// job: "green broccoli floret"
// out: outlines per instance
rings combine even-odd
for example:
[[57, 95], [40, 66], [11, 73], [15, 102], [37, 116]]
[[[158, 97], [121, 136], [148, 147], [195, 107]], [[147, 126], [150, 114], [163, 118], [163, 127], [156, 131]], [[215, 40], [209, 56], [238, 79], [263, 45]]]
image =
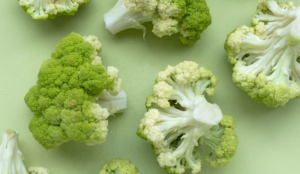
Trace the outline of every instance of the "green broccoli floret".
[[100, 53], [102, 45], [95, 36], [83, 37], [76, 33], [72, 33], [64, 38], [56, 45], [55, 49], [52, 53], [52, 58], [43, 62], [38, 75], [37, 85], [33, 86], [25, 96], [25, 101], [27, 105], [34, 114], [34, 116], [30, 122], [29, 126], [30, 130], [37, 141], [47, 149], [57, 148], [63, 143], [71, 140], [84, 142], [88, 145], [102, 144], [106, 139], [108, 122], [107, 120], [108, 116], [123, 111], [127, 106], [127, 97], [125, 92], [121, 88], [121, 80], [118, 76], [119, 72], [117, 68], [111, 67], [106, 68], [102, 65], [101, 58], [96, 54]]
[[299, 58], [300, 54], [300, 8], [296, 8], [292, 1], [284, 4], [277, 0], [260, 0], [255, 14], [252, 20], [251, 27], [245, 26], [239, 27], [229, 34], [225, 43], [225, 49], [228, 55], [228, 59], [233, 68], [233, 82], [253, 99], [259, 103], [263, 103], [270, 107], [284, 106], [290, 99], [300, 97], [300, 62]]
[[90, 2], [90, 0], [19, 0], [19, 4], [25, 12], [26, 12], [34, 19], [40, 21], [40, 20], [53, 19], [57, 16], [62, 15], [74, 15], [77, 11], [79, 6], [80, 6], [84, 5]]
[[135, 165], [134, 165], [127, 159], [114, 159], [109, 162], [103, 165], [103, 166], [99, 174], [139, 174], [139, 172]]
[[185, 169], [191, 168], [193, 174], [197, 173], [201, 171], [201, 163], [200, 154], [196, 148], [199, 145], [211, 147], [211, 151], [207, 157], [207, 161], [212, 167], [224, 166], [228, 165], [235, 153], [237, 147], [238, 139], [234, 131], [235, 125], [233, 118], [230, 116], [223, 115], [218, 105], [209, 103], [204, 96], [213, 96], [215, 93], [215, 88], [217, 84], [217, 79], [210, 71], [198, 66], [195, 62], [185, 61], [174, 67], [170, 66], [164, 70], [158, 73], [158, 77], [153, 88], [153, 94], [147, 98], [146, 106], [148, 111], [145, 114], [137, 131], [137, 135], [152, 144], [152, 149], [158, 156], [157, 160], [160, 166], [170, 173], [181, 174], [185, 172]]
[[[143, 0], [139, 1], [133, 0], [118, 0], [117, 4], [107, 13], [104, 16], [106, 27], [113, 35], [121, 31], [131, 28], [142, 29], [145, 36], [146, 29], [142, 24], [148, 21], [152, 21], [153, 25], [153, 29], [152, 32], [159, 37], [162, 37], [167, 35], [170, 36], [175, 33], [179, 33], [182, 43], [190, 45], [194, 43], [199, 40], [201, 34], [211, 23], [211, 18], [208, 7], [205, 0]], [[154, 13], [157, 11], [159, 13]]]

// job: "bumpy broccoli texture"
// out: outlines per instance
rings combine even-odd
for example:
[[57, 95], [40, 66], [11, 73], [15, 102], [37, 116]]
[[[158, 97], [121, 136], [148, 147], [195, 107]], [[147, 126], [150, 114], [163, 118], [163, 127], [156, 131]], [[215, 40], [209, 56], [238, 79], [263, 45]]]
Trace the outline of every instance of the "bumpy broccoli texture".
[[25, 12], [27, 12], [33, 19], [38, 20], [54, 19], [56, 16], [63, 15], [74, 15], [77, 11], [79, 6], [85, 5], [86, 4], [90, 2], [90, 0], [19, 0], [19, 4]]
[[234, 130], [235, 124], [233, 116], [223, 115], [218, 105], [209, 103], [204, 96], [213, 96], [215, 93], [215, 87], [218, 81], [211, 71], [201, 68], [195, 62], [185, 61], [175, 66], [169, 66], [164, 70], [158, 73], [158, 77], [153, 88], [153, 94], [147, 98], [146, 106], [148, 111], [145, 114], [137, 131], [137, 135], [151, 143], [154, 151], [158, 156], [157, 160], [160, 166], [170, 173], [181, 174], [185, 172], [185, 169], [191, 168], [193, 173], [197, 173], [201, 171], [201, 163], [200, 154], [196, 147], [200, 145], [202, 147], [208, 147], [209, 151], [206, 157], [206, 162], [215, 167], [228, 165], [235, 154], [238, 142], [238, 139]]
[[99, 174], [139, 174], [139, 172], [135, 165], [134, 165], [127, 159], [114, 159], [109, 162], [103, 165], [103, 166]]
[[141, 24], [148, 21], [152, 21], [153, 25], [153, 29], [152, 31], [156, 36], [161, 37], [166, 36], [170, 36], [179, 32], [182, 43], [190, 45], [194, 43], [199, 40], [201, 34], [211, 23], [211, 18], [208, 7], [205, 0], [133, 0], [118, 0], [117, 4], [107, 13], [103, 16], [106, 24], [106, 28], [113, 34], [115, 34], [126, 29], [133, 28], [140, 29], [144, 30], [144, 36], [147, 29]]
[[33, 86], [25, 96], [25, 101], [27, 105], [34, 114], [34, 116], [31, 120], [29, 126], [30, 130], [37, 141], [47, 149], [57, 148], [63, 143], [71, 140], [76, 141], [83, 142], [89, 145], [102, 144], [105, 140], [107, 135], [108, 117], [116, 113], [121, 112], [127, 107], [127, 97], [125, 92], [121, 88], [122, 81], [118, 76], [119, 72], [117, 68], [111, 67], [105, 68], [102, 64], [101, 59], [97, 54], [101, 52], [102, 45], [95, 36], [82, 37], [80, 34], [72, 33], [64, 38], [56, 45], [55, 49], [52, 53], [52, 58], [43, 62], [38, 75], [37, 85]]
[[250, 27], [246, 26], [239, 27], [229, 34], [225, 44], [225, 49], [228, 55], [228, 59], [233, 68], [233, 82], [253, 99], [259, 103], [263, 103], [270, 107], [284, 106], [290, 99], [300, 97], [300, 62], [299, 58], [300, 40], [300, 8], [296, 8], [292, 2], [282, 3], [276, 0], [259, 0], [258, 6], [254, 16]]

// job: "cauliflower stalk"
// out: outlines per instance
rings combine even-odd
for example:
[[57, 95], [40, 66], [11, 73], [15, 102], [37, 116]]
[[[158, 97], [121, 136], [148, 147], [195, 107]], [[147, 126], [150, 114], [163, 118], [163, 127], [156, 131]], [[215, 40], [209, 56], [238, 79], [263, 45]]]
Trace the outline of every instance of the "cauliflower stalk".
[[[12, 130], [6, 130], [6, 131], [2, 133], [2, 142], [0, 146], [0, 174], [28, 174], [28, 173], [23, 163], [23, 158], [22, 153], [19, 149], [18, 145], [18, 141], [19, 133]], [[29, 171], [29, 174], [47, 174], [49, 173], [47, 169], [42, 167], [30, 167], [28, 171]]]
[[23, 9], [26, 12], [30, 15], [33, 19], [38, 20], [54, 19], [56, 16], [63, 15], [74, 15], [77, 11], [79, 6], [85, 5], [86, 4], [90, 2], [90, 0], [19, 0], [19, 4]]
[[185, 61], [174, 67], [169, 66], [158, 74], [157, 82], [153, 88], [153, 94], [147, 98], [146, 106], [148, 110], [142, 120], [137, 132], [138, 136], [146, 140], [152, 144], [154, 152], [158, 155], [158, 159], [159, 165], [170, 173], [174, 173], [179, 174], [184, 173], [186, 168], [191, 168], [193, 173], [198, 173], [201, 169], [200, 153], [194, 148], [200, 145], [207, 145], [211, 150], [205, 159], [212, 167], [226, 166], [234, 155], [237, 147], [238, 139], [234, 131], [235, 125], [233, 118], [230, 116], [223, 116], [223, 115], [218, 105], [209, 103], [206, 99], [205, 95], [210, 96], [214, 95], [217, 82], [217, 78], [213, 76], [212, 72], [203, 68], [199, 68], [195, 62]]
[[205, 0], [139, 0], [141, 1], [133, 0], [118, 0], [117, 4], [111, 9], [108, 13], [104, 14], [104, 19], [106, 24], [106, 28], [113, 34], [115, 34], [121, 31], [131, 28], [142, 29], [145, 37], [146, 28], [142, 24], [151, 20], [153, 24], [153, 28], [152, 32], [159, 37], [167, 36], [165, 35], [171, 36], [172, 34], [179, 33], [181, 41], [185, 44], [192, 44], [199, 40], [201, 34], [211, 23], [211, 17]]
[[285, 4], [275, 0], [259, 0], [259, 4], [256, 12], [253, 18], [251, 27], [245, 26], [239, 27], [229, 34], [225, 44], [225, 49], [227, 52], [229, 61], [233, 67], [233, 80], [235, 84], [248, 94], [251, 98], [260, 103], [264, 103], [269, 107], [276, 107], [285, 105], [289, 100], [300, 96], [300, 63], [299, 59], [300, 39], [300, 8], [296, 8], [292, 1]]
[[52, 58], [43, 62], [38, 75], [37, 85], [33, 86], [25, 96], [25, 101], [27, 105], [34, 114], [29, 125], [30, 130], [37, 141], [47, 149], [58, 148], [62, 143], [73, 140], [75, 141], [84, 142], [88, 145], [102, 144], [106, 138], [108, 130], [108, 122], [107, 118], [111, 115], [124, 111], [127, 106], [127, 97], [125, 92], [120, 90], [122, 82], [119, 76], [118, 68], [110, 67], [105, 68], [102, 64], [101, 59], [97, 54], [101, 52], [102, 45], [95, 36], [83, 37], [76, 33], [72, 33], [64, 38], [56, 45], [55, 49], [52, 53]]
[[127, 159], [114, 159], [109, 162], [103, 165], [103, 166], [99, 174], [139, 174], [139, 172], [137, 168]]

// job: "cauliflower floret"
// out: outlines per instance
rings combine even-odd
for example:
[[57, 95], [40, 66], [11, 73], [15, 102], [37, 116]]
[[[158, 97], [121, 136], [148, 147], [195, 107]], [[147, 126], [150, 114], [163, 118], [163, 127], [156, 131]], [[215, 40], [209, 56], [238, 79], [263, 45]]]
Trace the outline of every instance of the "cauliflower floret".
[[153, 14], [154, 13], [156, 9], [158, 4], [157, 0], [127, 0], [125, 1], [125, 5], [129, 10], [136, 11], [141, 11], [144, 16], [148, 16]]
[[152, 32], [159, 37], [162, 37], [166, 35], [171, 35], [178, 32], [177, 25], [178, 25], [178, 21], [172, 18], [166, 18], [164, 19], [158, 16], [158, 17], [153, 18], [153, 28]]
[[174, 94], [174, 90], [172, 86], [171, 86], [167, 83], [164, 81], [160, 81], [162, 82], [158, 82], [155, 86], [154, 84], [153, 91], [154, 95], [156, 99], [157, 103], [160, 107], [165, 108], [169, 107], [170, 105], [168, 101], [169, 98]]
[[209, 96], [214, 94], [214, 89], [217, 83], [217, 78], [213, 76], [212, 72], [203, 68], [199, 68], [195, 62], [191, 62], [185, 61], [174, 67], [170, 66], [158, 74], [158, 78], [153, 88], [153, 95], [147, 97], [146, 105], [148, 110], [145, 114], [137, 131], [137, 135], [151, 143], [153, 151], [159, 155], [157, 159], [161, 167], [171, 173], [179, 174], [184, 173], [185, 169], [191, 168], [193, 173], [198, 173], [201, 169], [200, 153], [195, 148], [198, 144], [198, 140], [202, 140], [201, 145], [206, 145], [211, 148], [211, 152], [207, 157], [207, 162], [215, 167], [228, 164], [235, 153], [238, 141], [234, 131], [234, 122], [231, 116], [223, 116], [219, 107], [215, 104], [211, 104], [205, 99], [205, 95]]
[[276, 107], [285, 105], [289, 100], [300, 96], [300, 65], [297, 61], [300, 48], [300, 32], [299, 28], [300, 16], [300, 9], [293, 8], [293, 3], [282, 4], [278, 1], [272, 0], [259, 1], [259, 6], [252, 21], [252, 27], [243, 26], [238, 28], [228, 35], [225, 45], [225, 49], [227, 52], [229, 61], [233, 66], [233, 80], [235, 84], [248, 94], [251, 98], [260, 103], [264, 103], [269, 107]]

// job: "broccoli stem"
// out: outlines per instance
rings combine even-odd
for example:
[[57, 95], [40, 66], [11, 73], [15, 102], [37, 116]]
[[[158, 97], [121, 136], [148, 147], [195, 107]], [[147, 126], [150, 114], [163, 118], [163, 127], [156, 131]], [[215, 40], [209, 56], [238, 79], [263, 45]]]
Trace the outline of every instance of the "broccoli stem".
[[145, 26], [141, 25], [142, 24], [148, 21], [152, 21], [152, 16], [145, 16], [140, 12], [131, 11], [127, 9], [124, 3], [124, 0], [118, 0], [117, 4], [108, 12], [104, 15], [104, 19], [106, 26], [107, 29], [113, 34], [115, 34], [121, 31], [131, 28], [142, 29], [143, 31], [144, 36], [145, 38], [146, 30]]

